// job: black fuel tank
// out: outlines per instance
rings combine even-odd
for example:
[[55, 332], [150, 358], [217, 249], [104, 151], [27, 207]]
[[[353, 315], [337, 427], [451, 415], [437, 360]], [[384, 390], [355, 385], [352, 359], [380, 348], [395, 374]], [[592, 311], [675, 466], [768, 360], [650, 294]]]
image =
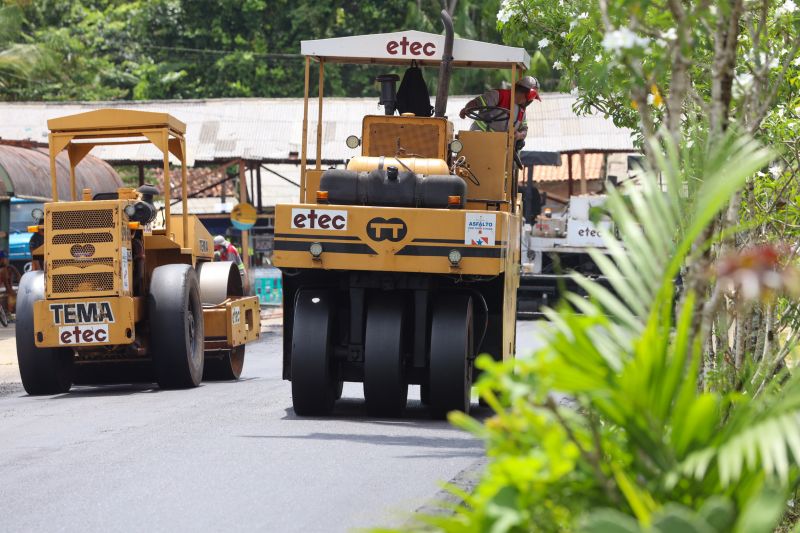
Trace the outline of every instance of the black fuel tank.
[[[389, 206], [398, 207], [424, 207], [431, 208], [464, 207], [467, 191], [466, 183], [460, 177], [452, 175], [438, 175], [420, 176], [412, 172], [399, 172], [394, 166], [386, 169], [363, 172], [335, 169], [326, 170], [321, 177], [319, 190], [328, 192], [328, 201], [332, 204]], [[448, 206], [449, 196], [458, 196], [462, 199], [460, 205]]]

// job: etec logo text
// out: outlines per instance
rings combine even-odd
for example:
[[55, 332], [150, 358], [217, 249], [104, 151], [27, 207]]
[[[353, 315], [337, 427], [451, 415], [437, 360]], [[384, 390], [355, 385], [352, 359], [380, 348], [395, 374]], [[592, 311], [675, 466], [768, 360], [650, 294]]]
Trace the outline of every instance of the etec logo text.
[[393, 242], [398, 242], [405, 238], [407, 231], [407, 227], [405, 223], [402, 219], [396, 218], [385, 219], [377, 216], [369, 221], [366, 228], [369, 238], [378, 242], [386, 240]]

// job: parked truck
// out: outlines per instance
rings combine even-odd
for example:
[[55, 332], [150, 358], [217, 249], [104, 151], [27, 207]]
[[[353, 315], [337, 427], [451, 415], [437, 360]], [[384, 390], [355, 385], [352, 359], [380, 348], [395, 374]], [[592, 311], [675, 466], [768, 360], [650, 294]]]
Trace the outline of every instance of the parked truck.
[[[603, 278], [589, 252], [590, 248], [604, 253], [607, 249], [600, 234], [601, 230], [613, 232], [612, 221], [598, 212], [606, 200], [606, 195], [573, 195], [562, 209], [545, 208], [532, 224], [525, 224], [522, 232], [521, 253], [522, 257], [518, 313], [519, 317], [536, 317], [544, 306], [553, 306], [565, 290], [580, 293], [580, 289], [570, 276], [571, 271], [579, 273], [602, 282]], [[592, 216], [593, 207], [596, 214]]]

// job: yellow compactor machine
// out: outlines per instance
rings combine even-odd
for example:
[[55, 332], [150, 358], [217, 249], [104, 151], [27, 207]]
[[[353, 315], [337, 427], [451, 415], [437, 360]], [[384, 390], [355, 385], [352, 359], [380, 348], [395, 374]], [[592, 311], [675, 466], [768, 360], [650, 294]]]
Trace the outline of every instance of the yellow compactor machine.
[[[17, 306], [17, 352], [22, 383], [28, 394], [53, 394], [67, 392], [73, 383], [154, 380], [165, 389], [197, 386], [202, 379], [237, 379], [242, 371], [246, 344], [261, 334], [258, 298], [245, 296], [239, 270], [232, 262], [213, 262], [213, 238], [197, 218], [188, 214], [187, 195], [185, 125], [169, 114], [105, 109], [48, 120], [53, 201], [33, 213], [32, 255], [44, 268], [26, 273], [20, 282]], [[96, 146], [151, 143], [163, 154], [164, 176], [169, 176], [169, 154], [181, 160], [181, 214], [170, 213], [172, 193], [169, 179], [164, 180], [164, 207], [158, 210], [154, 203], [156, 187], [120, 188], [116, 192], [95, 194], [90, 190], [76, 191], [74, 167]], [[70, 201], [59, 201], [55, 157], [66, 149], [70, 166]]]
[[[302, 52], [306, 57], [306, 83], [300, 203], [276, 206], [274, 263], [283, 271], [284, 305], [283, 378], [291, 380], [294, 411], [301, 416], [328, 415], [341, 395], [343, 381], [363, 382], [367, 410], [375, 416], [399, 416], [407, 403], [408, 384], [421, 384], [422, 400], [436, 417], [453, 410], [469, 411], [474, 359], [479, 353], [488, 353], [498, 360], [514, 356], [516, 296], [519, 280], [520, 209], [513, 172], [513, 123], [507, 132], [460, 131], [457, 135], [445, 114], [450, 67], [508, 68], [512, 85], [530, 61], [523, 49], [453, 38], [450, 18], [444, 12], [445, 36], [412, 31], [302, 42]], [[434, 117], [430, 112], [394, 114], [400, 104], [395, 97], [395, 73], [378, 77], [385, 114], [364, 116], [361, 135], [349, 137], [347, 145], [361, 150], [350, 159], [346, 169], [322, 169], [324, 65], [331, 63], [354, 63], [409, 67], [413, 61], [421, 67], [440, 67]], [[309, 71], [312, 60], [319, 63], [319, 97], [316, 136], [316, 167], [307, 169]]]

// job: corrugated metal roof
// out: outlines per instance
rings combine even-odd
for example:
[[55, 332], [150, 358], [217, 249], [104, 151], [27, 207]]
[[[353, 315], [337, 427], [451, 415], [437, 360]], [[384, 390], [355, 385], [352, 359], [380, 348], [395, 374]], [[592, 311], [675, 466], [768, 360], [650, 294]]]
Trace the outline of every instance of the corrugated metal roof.
[[[567, 180], [569, 176], [568, 155], [563, 153], [561, 156], [562, 162], [561, 166], [548, 166], [540, 165], [534, 167], [534, 181], [538, 182], [551, 181], [563, 181]], [[584, 162], [587, 180], [599, 179], [603, 177], [603, 172], [604, 154], [600, 153], [586, 153]], [[572, 166], [573, 180], [581, 180], [581, 169], [580, 154], [572, 154]]]
[[576, 100], [573, 95], [561, 93], [550, 93], [542, 96], [542, 105], [531, 104], [527, 116], [529, 131], [525, 147], [532, 150], [549, 151], [580, 151], [604, 150], [635, 151], [631, 129], [616, 127], [610, 119], [605, 118], [599, 113], [583, 116], [576, 115], [573, 109]]
[[[256, 160], [282, 160], [290, 157], [290, 152], [301, 153], [303, 98], [278, 98], [153, 101], [128, 101], [77, 103], [0, 103], [0, 138], [47, 142], [47, 119], [102, 108], [115, 107], [142, 111], [167, 112], [187, 124], [187, 159], [191, 167], [196, 161], [207, 162], [242, 158]], [[599, 150], [634, 150], [630, 130], [618, 128], [600, 115], [578, 116], [571, 110], [576, 98], [568, 94], [544, 93], [541, 102], [533, 102], [528, 111], [529, 134], [526, 143], [526, 149], [544, 151]], [[325, 98], [323, 112], [323, 159], [348, 159], [358, 152], [345, 147], [345, 139], [352, 134], [360, 135], [363, 115], [382, 113], [377, 94], [370, 98]], [[108, 161], [161, 161], [161, 154], [151, 145], [99, 146], [91, 154]], [[458, 118], [458, 112], [472, 96], [450, 96], [446, 113], [453, 120], [456, 131], [469, 128], [471, 121]], [[309, 108], [309, 159], [316, 155], [317, 99], [312, 97]]]
[[[0, 171], [7, 175], [11, 185], [10, 190], [4, 178], [1, 182], [5, 195], [12, 196], [51, 199], [51, 186], [49, 153], [44, 149], [31, 149], [14, 146], [0, 145]], [[109, 164], [95, 157], [87, 156], [76, 168], [76, 181], [78, 192], [84, 188], [90, 188], [95, 192], [112, 192], [123, 185], [121, 179]], [[69, 164], [66, 152], [62, 152], [57, 158], [57, 175], [59, 198], [66, 199], [70, 197], [69, 184]]]

